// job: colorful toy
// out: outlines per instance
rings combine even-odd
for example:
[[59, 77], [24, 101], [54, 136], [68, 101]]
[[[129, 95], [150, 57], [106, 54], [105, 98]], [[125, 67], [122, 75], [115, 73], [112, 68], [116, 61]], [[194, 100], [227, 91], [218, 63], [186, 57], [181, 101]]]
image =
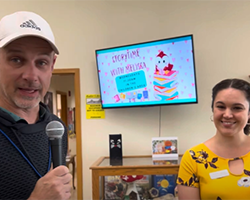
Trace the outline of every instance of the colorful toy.
[[136, 200], [140, 200], [140, 199], [136, 186], [136, 180], [139, 180], [143, 178], [143, 175], [123, 175], [125, 176], [121, 176], [121, 179], [128, 184], [126, 194], [126, 196], [130, 196], [130, 199]]

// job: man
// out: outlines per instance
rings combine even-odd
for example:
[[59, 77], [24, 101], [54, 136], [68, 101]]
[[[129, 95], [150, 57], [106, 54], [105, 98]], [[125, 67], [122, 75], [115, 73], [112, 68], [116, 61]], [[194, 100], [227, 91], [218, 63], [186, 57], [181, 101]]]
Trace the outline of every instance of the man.
[[[50, 200], [61, 199], [65, 200], [70, 198], [70, 182], [72, 177], [67, 167], [61, 166], [52, 169], [51, 164], [51, 150], [49, 140], [45, 130], [47, 124], [52, 120], [60, 121], [60, 119], [49, 112], [47, 108], [41, 101], [49, 88], [53, 69], [56, 60], [56, 56], [59, 52], [56, 46], [52, 31], [48, 23], [37, 14], [29, 12], [17, 12], [3, 17], [0, 22], [0, 152], [1, 158], [0, 163], [0, 199], [9, 199]], [[65, 130], [63, 137], [63, 160], [65, 160], [67, 148], [67, 134]]]

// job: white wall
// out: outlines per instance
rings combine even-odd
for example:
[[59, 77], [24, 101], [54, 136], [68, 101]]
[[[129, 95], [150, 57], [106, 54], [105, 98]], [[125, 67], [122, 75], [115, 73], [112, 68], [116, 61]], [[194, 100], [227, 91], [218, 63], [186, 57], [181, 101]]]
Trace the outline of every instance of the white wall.
[[[68, 107], [72, 108], [75, 107], [75, 100], [74, 83], [74, 75], [53, 75], [52, 77], [50, 86], [49, 91], [52, 92], [53, 92], [53, 113], [56, 114], [56, 93], [57, 91], [61, 92], [65, 92], [67, 95], [67, 103]], [[71, 95], [69, 97], [69, 93], [70, 91]]]
[[151, 154], [150, 140], [159, 135], [159, 107], [106, 110], [106, 119], [94, 120], [87, 120], [85, 112], [85, 94], [98, 94], [98, 87], [94, 49], [108, 47], [189, 34], [194, 34], [195, 55], [199, 103], [195, 105], [169, 106], [162, 107], [161, 125], [162, 136], [178, 136], [180, 144], [180, 153], [183, 153], [186, 149], [211, 137], [215, 132], [214, 127], [209, 118], [212, 113], [210, 108], [211, 98], [211, 89], [213, 85], [222, 79], [230, 77], [242, 78], [248, 81], [250, 58], [250, 2], [245, 1], [142, 1], [67, 1], [19, 1], [15, 2], [1, 1], [0, 12], [0, 17], [17, 10], [30, 10], [39, 13], [50, 22], [56, 36], [57, 43], [61, 52], [55, 68], [80, 68], [81, 81], [82, 125], [83, 180], [83, 193], [86, 200], [91, 199], [91, 172], [89, 168], [92, 163], [101, 156], [108, 155], [108, 134], [118, 132], [123, 134], [123, 145], [124, 155]]

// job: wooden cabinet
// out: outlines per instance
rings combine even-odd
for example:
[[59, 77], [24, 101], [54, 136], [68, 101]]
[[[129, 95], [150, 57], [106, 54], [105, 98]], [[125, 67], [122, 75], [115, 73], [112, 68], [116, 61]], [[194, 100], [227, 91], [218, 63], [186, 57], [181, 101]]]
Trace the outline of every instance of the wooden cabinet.
[[109, 157], [100, 157], [90, 168], [92, 171], [92, 199], [95, 200], [102, 199], [103, 195], [103, 187], [99, 188], [103, 183], [103, 177], [107, 176], [122, 175], [150, 175], [173, 174], [177, 174], [179, 169], [179, 165], [181, 158], [181, 154], [177, 163], [178, 164], [171, 164], [166, 162], [164, 163], [159, 163], [155, 164], [152, 159], [152, 155], [144, 156], [124, 156], [123, 159], [123, 165], [121, 166], [110, 166], [109, 163]]

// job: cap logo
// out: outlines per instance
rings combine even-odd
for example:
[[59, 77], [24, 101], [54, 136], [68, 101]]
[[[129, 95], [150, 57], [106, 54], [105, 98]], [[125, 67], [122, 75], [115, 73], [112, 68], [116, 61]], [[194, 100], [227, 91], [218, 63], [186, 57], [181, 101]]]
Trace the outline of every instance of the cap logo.
[[36, 25], [35, 22], [34, 22], [31, 20], [23, 22], [20, 26], [22, 28], [30, 28], [35, 29], [41, 31], [41, 28]]

